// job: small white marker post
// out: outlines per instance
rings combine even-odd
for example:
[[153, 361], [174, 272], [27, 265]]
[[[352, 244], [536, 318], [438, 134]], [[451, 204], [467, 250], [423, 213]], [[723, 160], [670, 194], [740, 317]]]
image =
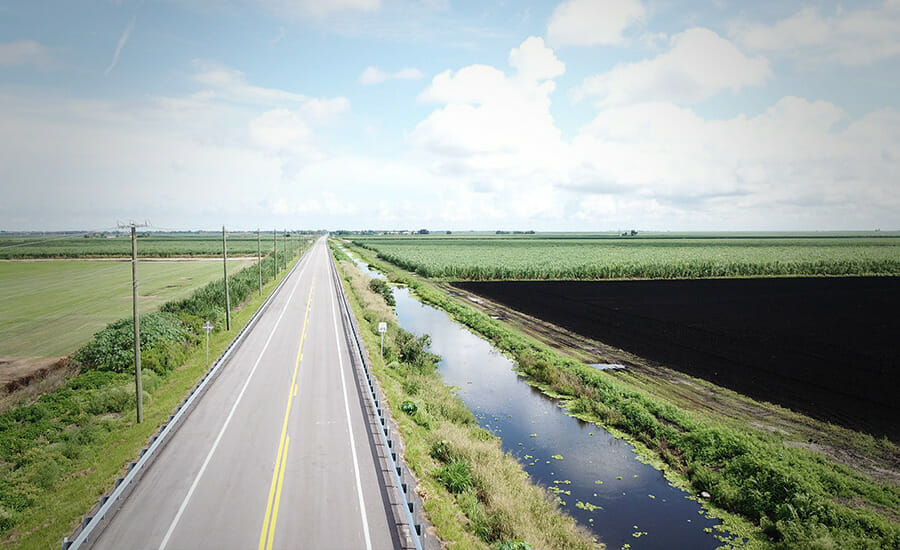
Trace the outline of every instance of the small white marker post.
[[378, 329], [379, 332], [381, 336], [381, 358], [383, 362], [383, 344], [384, 334], [387, 330], [387, 326], [386, 322], [379, 322]]
[[207, 367], [209, 364], [209, 333], [213, 330], [214, 326], [211, 322], [207, 320], [202, 326], [202, 327], [206, 333], [206, 359]]

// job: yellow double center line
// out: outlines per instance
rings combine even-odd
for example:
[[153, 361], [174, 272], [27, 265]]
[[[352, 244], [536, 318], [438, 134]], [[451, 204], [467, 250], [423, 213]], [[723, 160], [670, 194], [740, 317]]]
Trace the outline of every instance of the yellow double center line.
[[288, 399], [281, 434], [277, 458], [271, 483], [267, 506], [258, 546], [259, 550], [272, 550], [276, 523], [283, 483], [285, 467], [290, 439], [287, 433], [287, 429], [293, 397], [297, 395], [297, 375], [302, 356], [303, 343], [307, 335], [306, 331], [315, 279], [313, 277], [307, 302], [301, 337], [291, 383], [288, 393]]

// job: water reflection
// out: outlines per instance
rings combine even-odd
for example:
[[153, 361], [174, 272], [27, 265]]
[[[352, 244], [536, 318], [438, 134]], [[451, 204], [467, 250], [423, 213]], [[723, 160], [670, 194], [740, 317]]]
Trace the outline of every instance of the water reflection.
[[386, 279], [385, 275], [373, 269], [370, 269], [368, 264], [359, 259], [358, 257], [339, 245], [338, 248], [346, 254], [356, 265], [362, 272], [371, 278], [382, 279]]

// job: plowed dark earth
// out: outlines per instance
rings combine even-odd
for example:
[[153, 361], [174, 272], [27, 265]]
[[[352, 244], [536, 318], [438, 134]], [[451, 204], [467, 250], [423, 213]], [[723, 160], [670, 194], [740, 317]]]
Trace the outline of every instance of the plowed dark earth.
[[458, 282], [453, 285], [591, 338], [761, 400], [777, 403], [811, 416], [900, 441], [900, 413], [898, 355], [900, 348], [900, 277], [873, 277], [869, 278], [796, 278], [628, 281], [536, 281]]

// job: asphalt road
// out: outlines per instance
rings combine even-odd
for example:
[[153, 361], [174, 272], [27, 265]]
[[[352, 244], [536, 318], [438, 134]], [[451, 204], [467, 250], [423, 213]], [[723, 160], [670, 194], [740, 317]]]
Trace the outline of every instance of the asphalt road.
[[371, 435], [366, 410], [351, 363], [325, 240], [321, 238], [290, 277], [272, 303], [99, 536], [93, 547], [106, 549], [139, 548], [158, 549], [241, 548], [380, 549], [400, 547], [387, 491], [384, 487], [379, 450]]

